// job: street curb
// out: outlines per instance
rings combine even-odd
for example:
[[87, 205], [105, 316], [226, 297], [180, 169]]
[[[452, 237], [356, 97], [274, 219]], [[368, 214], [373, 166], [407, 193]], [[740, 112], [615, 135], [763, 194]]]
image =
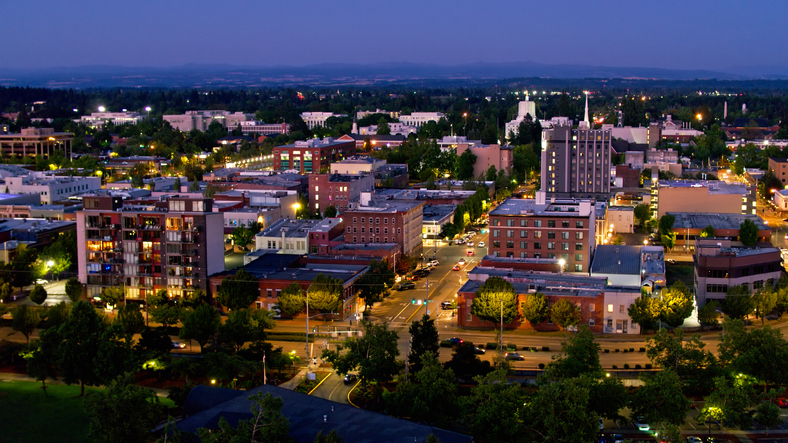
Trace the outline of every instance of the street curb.
[[332, 374], [330, 371], [327, 376], [322, 379], [314, 388], [307, 393], [307, 395], [311, 395], [323, 382], [329, 378]]
[[349, 392], [347, 396], [348, 402], [349, 404], [358, 409], [360, 409], [360, 407], [359, 407], [353, 403], [350, 399], [350, 395], [357, 387], [361, 382], [361, 380], [359, 380]]

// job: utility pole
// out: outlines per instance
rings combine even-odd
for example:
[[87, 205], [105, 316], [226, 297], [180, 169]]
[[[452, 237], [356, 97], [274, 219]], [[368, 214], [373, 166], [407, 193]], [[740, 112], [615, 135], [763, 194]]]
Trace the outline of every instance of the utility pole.
[[309, 315], [309, 307], [308, 309], [309, 298], [308, 291], [306, 291], [306, 309], [305, 332], [305, 348], [307, 360], [307, 368], [311, 361], [310, 357], [309, 346], [309, 329], [308, 325]]

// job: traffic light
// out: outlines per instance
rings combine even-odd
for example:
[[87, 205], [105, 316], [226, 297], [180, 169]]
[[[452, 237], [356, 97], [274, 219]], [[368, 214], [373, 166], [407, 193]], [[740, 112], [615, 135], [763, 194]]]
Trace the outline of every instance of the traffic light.
[[416, 300], [414, 297], [412, 300], [412, 304], [416, 304]]

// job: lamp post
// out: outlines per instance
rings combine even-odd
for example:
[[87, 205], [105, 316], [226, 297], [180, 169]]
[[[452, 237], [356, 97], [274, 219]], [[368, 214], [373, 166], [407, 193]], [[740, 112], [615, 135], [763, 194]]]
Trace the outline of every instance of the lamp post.
[[562, 258], [558, 260], [558, 264], [560, 265], [560, 272], [562, 275], [564, 267], [566, 263], [565, 259]]
[[307, 359], [307, 368], [309, 365], [311, 360], [310, 356], [309, 347], [309, 329], [308, 325], [309, 317], [309, 306], [308, 308], [309, 300], [309, 296], [308, 291], [305, 291], [306, 301], [306, 310], [305, 333], [305, 348]]
[[295, 213], [294, 215], [297, 220], [298, 217], [298, 212], [301, 207], [300, 203], [295, 203], [293, 206]]

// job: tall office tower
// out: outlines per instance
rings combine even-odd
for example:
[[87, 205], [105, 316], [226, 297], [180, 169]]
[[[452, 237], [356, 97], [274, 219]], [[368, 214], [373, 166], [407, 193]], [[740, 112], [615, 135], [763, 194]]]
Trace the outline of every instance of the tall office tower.
[[541, 168], [541, 190], [546, 192], [547, 197], [608, 199], [610, 193], [611, 181], [611, 132], [607, 130], [583, 129], [574, 129], [570, 126], [557, 126], [543, 132], [543, 144]]

